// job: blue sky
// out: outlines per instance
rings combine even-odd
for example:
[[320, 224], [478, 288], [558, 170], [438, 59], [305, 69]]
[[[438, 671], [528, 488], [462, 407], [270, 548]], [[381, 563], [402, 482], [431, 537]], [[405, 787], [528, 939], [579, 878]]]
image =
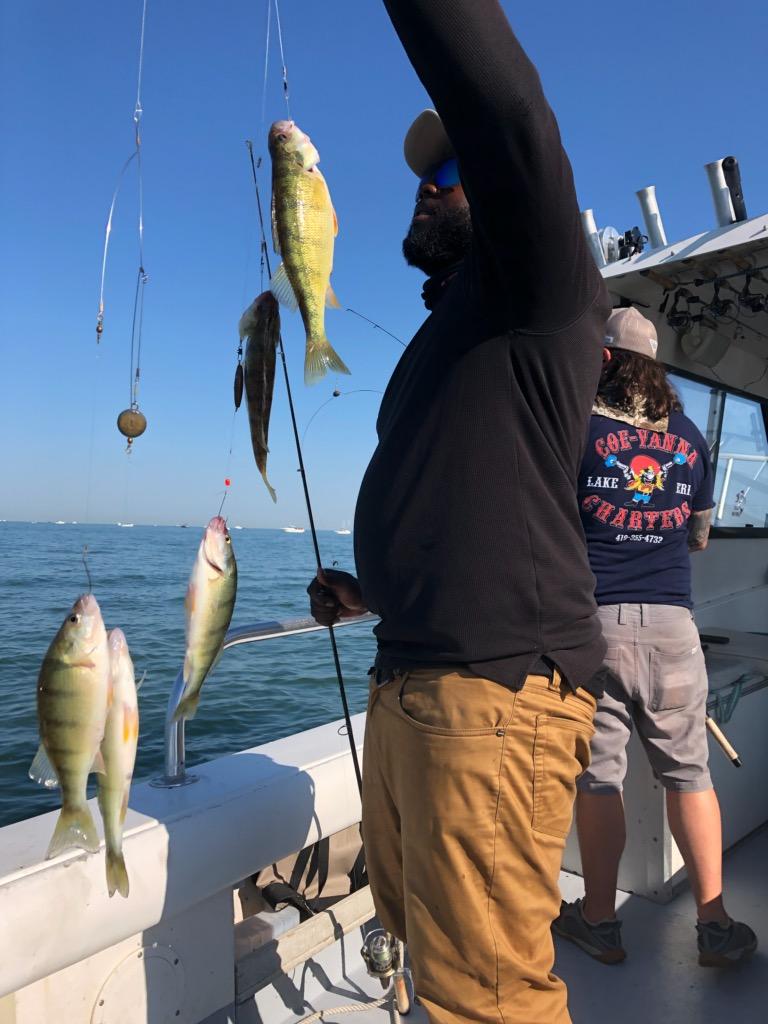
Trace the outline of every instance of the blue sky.
[[[234, 452], [229, 461], [237, 319], [259, 289], [257, 222], [244, 138], [265, 152], [261, 107], [266, 0], [149, 0], [143, 90], [144, 117], [146, 302], [141, 403], [150, 427], [128, 460], [113, 422], [128, 400], [130, 318], [137, 262], [135, 177], [128, 175], [118, 202], [108, 268], [104, 340], [97, 357], [94, 334], [104, 222], [119, 168], [131, 151], [141, 2], [31, 0], [3, 6], [0, 23], [0, 347], [1, 518], [198, 523], [216, 512], [226, 474], [233, 480], [226, 508], [233, 522], [267, 527], [306, 522], [282, 383], [278, 379], [271, 432], [270, 477], [280, 500], [273, 506], [253, 465], [244, 406], [235, 421]], [[670, 241], [714, 224], [703, 163], [730, 153], [739, 156], [750, 214], [768, 209], [763, 68], [768, 11], [755, 0], [624, 3], [539, 0], [535, 4], [504, 2], [511, 21], [538, 67], [573, 163], [581, 205], [595, 207], [598, 222], [624, 229], [640, 221], [634, 190], [655, 183]], [[281, 0], [293, 116], [316, 142], [340, 220], [333, 284], [341, 300], [407, 341], [421, 321], [420, 274], [403, 266], [399, 246], [410, 216], [415, 183], [401, 159], [401, 137], [412, 116], [428, 102], [377, 0]], [[334, 527], [352, 518], [359, 482], [375, 442], [374, 423], [380, 395], [401, 351], [396, 342], [347, 313], [330, 311], [327, 333], [354, 374], [338, 381], [343, 393], [316, 416], [306, 437], [306, 457], [319, 526]], [[308, 390], [301, 384], [304, 342], [299, 317], [284, 314], [284, 332], [301, 429], [338, 383], [331, 378]], [[284, 115], [276, 47], [271, 56], [266, 122]]]

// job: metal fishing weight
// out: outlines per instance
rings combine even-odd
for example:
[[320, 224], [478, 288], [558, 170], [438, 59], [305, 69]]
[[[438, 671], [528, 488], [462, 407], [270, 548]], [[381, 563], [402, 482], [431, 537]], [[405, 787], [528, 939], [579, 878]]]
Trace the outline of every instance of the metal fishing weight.
[[127, 446], [127, 450], [130, 452], [133, 440], [143, 434], [147, 427], [147, 422], [146, 418], [137, 406], [133, 406], [120, 413], [117, 419], [117, 427], [120, 433], [128, 439]]

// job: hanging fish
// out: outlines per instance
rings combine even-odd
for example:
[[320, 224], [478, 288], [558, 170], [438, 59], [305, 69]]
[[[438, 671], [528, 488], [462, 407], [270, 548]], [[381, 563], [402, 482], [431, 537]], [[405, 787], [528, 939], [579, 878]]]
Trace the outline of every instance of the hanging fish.
[[109, 662], [106, 632], [98, 604], [92, 594], [86, 594], [76, 601], [49, 647], [42, 664], [37, 685], [37, 705], [41, 744], [29, 770], [30, 778], [49, 788], [62, 787], [62, 809], [46, 855], [49, 859], [72, 847], [79, 847], [93, 853], [99, 849], [99, 840], [87, 800], [86, 789], [89, 772], [103, 770], [100, 748], [106, 722], [109, 684]]
[[247, 338], [244, 364], [246, 397], [252, 445], [256, 464], [273, 501], [277, 501], [276, 493], [267, 479], [268, 436], [274, 384], [277, 346], [280, 335], [280, 318], [278, 304], [270, 291], [261, 294], [243, 314], [239, 323], [240, 338]]
[[334, 239], [338, 232], [338, 225], [327, 184], [318, 167], [319, 155], [309, 138], [291, 121], [277, 121], [271, 127], [268, 140], [272, 163], [272, 227], [274, 250], [284, 258], [270, 282], [271, 293], [283, 304], [300, 311], [306, 332], [305, 384], [315, 383], [329, 370], [347, 374], [349, 370], [331, 346], [325, 334], [324, 313], [325, 305], [341, 308], [329, 282], [333, 261]]
[[237, 584], [237, 569], [230, 536], [224, 519], [218, 515], [211, 519], [203, 535], [190, 579], [185, 603], [186, 613], [186, 650], [183, 669], [184, 688], [180, 702], [174, 714], [174, 720], [193, 718], [197, 708], [203, 682], [218, 657], [233, 614]]
[[123, 631], [117, 628], [110, 631], [108, 641], [110, 676], [110, 693], [109, 706], [101, 748], [105, 772], [98, 775], [98, 801], [103, 820], [106, 850], [106, 874], [110, 898], [116, 891], [127, 898], [129, 893], [129, 882], [122, 850], [122, 835], [136, 755], [139, 730], [139, 713], [134, 668]]

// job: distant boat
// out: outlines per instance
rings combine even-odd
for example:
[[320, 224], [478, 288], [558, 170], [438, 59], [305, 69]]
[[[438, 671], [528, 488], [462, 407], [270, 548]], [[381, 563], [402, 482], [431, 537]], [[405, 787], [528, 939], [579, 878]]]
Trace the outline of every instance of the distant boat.
[[350, 535], [352, 531], [350, 529], [346, 528], [343, 528], [339, 529], [334, 531], [334, 532], [339, 535]]
[[281, 529], [284, 533], [298, 534], [302, 534], [306, 531], [304, 528], [293, 526], [288, 526]]
[[131, 528], [135, 525], [132, 523], [125, 523], [119, 522], [116, 524], [118, 527], [127, 528]]
[[235, 525], [233, 528], [237, 530], [242, 530], [244, 526], [240, 525]]
[[66, 525], [66, 522], [62, 520], [60, 520], [55, 522], [55, 525]]

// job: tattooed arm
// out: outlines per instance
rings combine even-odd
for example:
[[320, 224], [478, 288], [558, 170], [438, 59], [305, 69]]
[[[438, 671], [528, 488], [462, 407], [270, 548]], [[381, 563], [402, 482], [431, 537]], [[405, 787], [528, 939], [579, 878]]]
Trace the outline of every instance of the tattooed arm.
[[692, 513], [688, 522], [688, 547], [691, 552], [704, 550], [707, 547], [711, 523], [712, 509]]

